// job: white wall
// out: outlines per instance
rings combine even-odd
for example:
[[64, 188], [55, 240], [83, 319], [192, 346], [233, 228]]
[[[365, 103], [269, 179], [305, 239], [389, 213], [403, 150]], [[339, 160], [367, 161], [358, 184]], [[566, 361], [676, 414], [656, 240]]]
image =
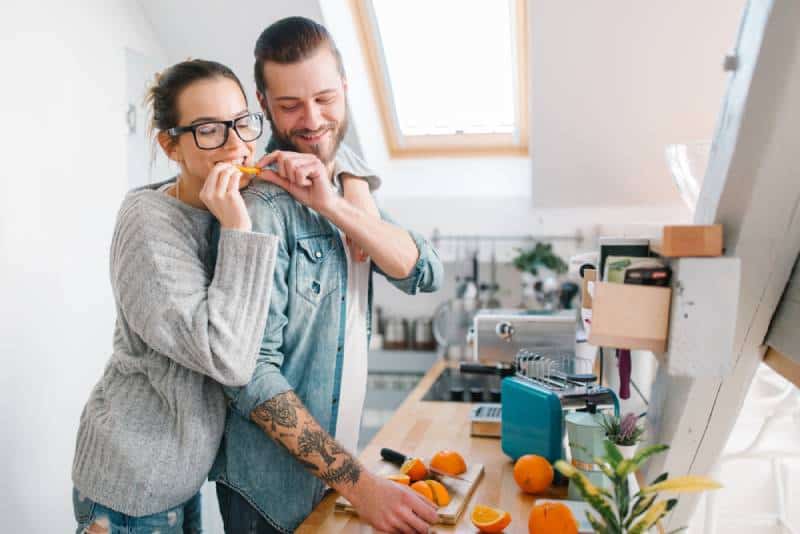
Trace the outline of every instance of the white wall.
[[116, 212], [126, 189], [125, 46], [154, 57], [164, 57], [158, 41], [136, 3], [125, 0], [66, 2], [31, 0], [4, 5], [0, 19], [0, 60], [4, 77], [0, 89], [0, 145], [4, 156], [0, 171], [0, 309], [2, 370], [0, 377], [2, 439], [0, 443], [0, 511], [4, 531], [40, 533], [68, 532], [73, 528], [70, 472], [79, 414], [110, 353], [115, 313], [108, 278], [108, 251]]

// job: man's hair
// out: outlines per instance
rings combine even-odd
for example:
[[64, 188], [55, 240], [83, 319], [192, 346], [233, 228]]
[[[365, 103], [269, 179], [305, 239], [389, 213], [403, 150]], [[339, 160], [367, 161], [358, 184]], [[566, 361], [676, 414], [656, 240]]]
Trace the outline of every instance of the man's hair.
[[336, 59], [340, 75], [344, 77], [345, 73], [341, 56], [330, 34], [324, 26], [308, 18], [295, 16], [282, 19], [272, 24], [263, 31], [257, 40], [254, 51], [255, 60], [254, 75], [257, 90], [264, 95], [267, 89], [264, 74], [264, 65], [267, 61], [282, 64], [290, 64], [299, 62], [311, 56], [322, 46], [328, 46]]

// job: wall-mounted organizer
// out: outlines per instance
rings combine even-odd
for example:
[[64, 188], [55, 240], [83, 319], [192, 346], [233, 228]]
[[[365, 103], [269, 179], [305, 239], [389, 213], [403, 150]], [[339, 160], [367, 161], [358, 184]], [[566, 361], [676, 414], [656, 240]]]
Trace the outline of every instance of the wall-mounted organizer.
[[671, 294], [671, 288], [603, 282], [595, 282], [592, 303], [592, 325], [588, 341], [593, 345], [611, 348], [645, 350], [662, 353], [666, 350], [669, 325]]
[[[740, 259], [727, 257], [680, 257], [667, 260], [672, 272], [670, 287], [662, 287], [594, 281], [594, 293], [592, 297], [591, 331], [588, 340], [592, 345], [609, 348], [646, 350], [656, 353], [663, 353], [669, 375], [722, 378], [730, 371], [733, 334], [736, 322], [740, 279]], [[705, 227], [664, 227], [664, 237], [671, 251], [682, 249], [685, 253], [722, 254], [720, 225]], [[674, 240], [679, 234], [687, 238], [685, 244]]]

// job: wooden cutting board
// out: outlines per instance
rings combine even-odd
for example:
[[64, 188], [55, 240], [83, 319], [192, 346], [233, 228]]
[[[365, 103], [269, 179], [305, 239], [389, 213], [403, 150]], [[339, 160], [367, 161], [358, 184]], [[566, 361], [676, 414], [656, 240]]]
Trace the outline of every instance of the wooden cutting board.
[[[471, 464], [465, 473], [460, 476], [465, 480], [459, 480], [447, 477], [432, 476], [432, 478], [439, 480], [447, 489], [451, 497], [450, 503], [446, 506], [438, 509], [439, 520], [437, 524], [452, 525], [457, 523], [466, 506], [482, 477], [484, 472], [484, 464]], [[377, 476], [384, 476], [400, 473], [399, 468], [395, 465], [382, 461], [376, 471]], [[340, 496], [335, 503], [335, 511], [343, 513], [356, 513], [354, 508], [344, 497]]]

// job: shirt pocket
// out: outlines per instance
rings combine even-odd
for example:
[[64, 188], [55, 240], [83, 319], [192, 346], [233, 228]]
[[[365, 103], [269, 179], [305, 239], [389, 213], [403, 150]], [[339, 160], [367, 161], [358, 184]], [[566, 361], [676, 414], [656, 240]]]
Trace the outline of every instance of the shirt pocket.
[[296, 290], [298, 294], [312, 304], [317, 305], [327, 297], [337, 288], [339, 281], [339, 274], [337, 270], [335, 237], [331, 235], [303, 238], [297, 240], [297, 247]]

